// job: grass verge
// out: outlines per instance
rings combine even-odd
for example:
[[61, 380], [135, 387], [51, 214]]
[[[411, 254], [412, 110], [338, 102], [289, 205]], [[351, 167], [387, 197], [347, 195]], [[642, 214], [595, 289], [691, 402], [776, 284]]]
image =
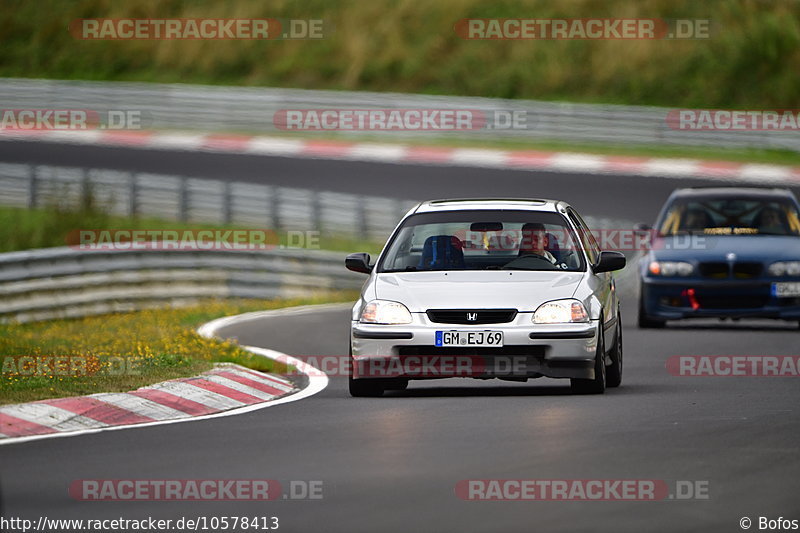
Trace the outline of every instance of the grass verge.
[[[147, 229], [170, 230], [192, 230], [263, 229], [271, 235], [268, 228], [256, 228], [231, 225], [217, 225], [206, 223], [186, 223], [153, 218], [132, 218], [107, 214], [101, 207], [92, 206], [77, 208], [53, 205], [47, 208], [32, 209], [15, 207], [0, 206], [0, 253], [38, 248], [66, 246], [71, 233], [77, 230], [140, 230]], [[362, 241], [340, 236], [321, 233], [317, 242], [304, 243], [307, 248], [309, 243], [315, 248], [326, 250], [346, 252], [367, 252], [375, 255], [380, 251], [382, 243]], [[293, 246], [286, 233], [274, 233], [274, 241], [268, 239], [267, 243], [279, 246]]]
[[[380, 0], [317, 0], [273, 2], [193, 0], [117, 2], [99, 0], [41, 1], [5, 0], [2, 21], [4, 49], [0, 57], [0, 76], [13, 76], [129, 81], [150, 81], [328, 89], [365, 90], [692, 107], [785, 108], [797, 101], [800, 60], [800, 3], [794, 0], [708, 0], [701, 2], [598, 0], [547, 1], [543, 0], [441, 0], [436, 2]], [[156, 39], [81, 40], [67, 30], [74, 19], [93, 18], [268, 18], [324, 20], [324, 39], [285, 40], [239, 39]], [[710, 20], [708, 39], [643, 39], [465, 40], [453, 30], [459, 19], [476, 18], [586, 18]]]
[[200, 325], [215, 318], [246, 312], [311, 304], [354, 301], [358, 295], [353, 291], [340, 291], [312, 298], [265, 301], [261, 300], [213, 300], [190, 307], [150, 310], [76, 319], [23, 324], [0, 324], [0, 353], [2, 357], [2, 378], [0, 382], [0, 404], [27, 402], [44, 399], [107, 392], [129, 391], [156, 382], [195, 375], [211, 368], [214, 362], [231, 362], [261, 371], [280, 371], [272, 361], [250, 353], [231, 342], [200, 337], [195, 331]]

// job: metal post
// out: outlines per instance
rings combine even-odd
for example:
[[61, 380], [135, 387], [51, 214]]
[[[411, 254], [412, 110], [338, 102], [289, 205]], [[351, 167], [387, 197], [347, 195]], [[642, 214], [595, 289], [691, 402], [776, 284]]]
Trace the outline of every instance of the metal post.
[[189, 203], [188, 178], [184, 177], [180, 177], [179, 200], [179, 220], [182, 222], [187, 222], [189, 215]]
[[360, 196], [357, 199], [357, 212], [358, 228], [357, 226], [358, 237], [364, 240], [368, 240], [369, 236], [369, 232], [366, 209], [366, 197]]
[[137, 217], [138, 213], [138, 180], [136, 172], [131, 172], [129, 178], [128, 214], [132, 218]]
[[269, 188], [269, 195], [270, 211], [272, 226], [272, 230], [276, 232], [280, 231], [281, 227], [280, 206], [280, 188], [273, 186]]
[[93, 208], [94, 204], [92, 194], [90, 179], [90, 170], [87, 168], [83, 168], [82, 171], [80, 197], [80, 206], [81, 210], [88, 210]]
[[232, 189], [232, 185], [230, 181], [223, 181], [223, 220], [224, 224], [228, 225], [232, 223], [233, 219], [233, 206]]
[[313, 190], [311, 194], [311, 210], [312, 230], [319, 232], [321, 235], [322, 229], [322, 210], [319, 191]]
[[28, 195], [28, 208], [36, 208], [38, 204], [38, 194], [37, 171], [36, 167], [32, 164], [29, 168]]

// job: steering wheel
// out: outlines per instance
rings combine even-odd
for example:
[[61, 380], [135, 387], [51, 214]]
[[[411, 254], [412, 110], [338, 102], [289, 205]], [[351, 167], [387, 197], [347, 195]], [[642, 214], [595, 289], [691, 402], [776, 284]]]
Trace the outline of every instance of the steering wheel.
[[525, 253], [519, 256], [514, 260], [521, 259], [527, 257], [532, 257], [546, 261], [552, 263], [549, 259], [541, 254], [534, 252], [525, 252]]
[[517, 257], [504, 265], [503, 268], [526, 268], [535, 270], [550, 269], [555, 269], [560, 268], [554, 264], [547, 258], [537, 253], [529, 253], [518, 257]]

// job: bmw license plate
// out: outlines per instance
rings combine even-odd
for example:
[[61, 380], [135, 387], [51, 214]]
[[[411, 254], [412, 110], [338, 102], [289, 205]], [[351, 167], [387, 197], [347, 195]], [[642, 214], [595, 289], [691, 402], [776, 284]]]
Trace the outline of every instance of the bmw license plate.
[[436, 331], [435, 336], [435, 345], [438, 347], [458, 346], [465, 347], [503, 347], [503, 332], [497, 331], [460, 331], [452, 330], [450, 331]]
[[800, 297], [800, 282], [776, 282], [772, 284], [772, 295], [779, 298], [784, 297]]

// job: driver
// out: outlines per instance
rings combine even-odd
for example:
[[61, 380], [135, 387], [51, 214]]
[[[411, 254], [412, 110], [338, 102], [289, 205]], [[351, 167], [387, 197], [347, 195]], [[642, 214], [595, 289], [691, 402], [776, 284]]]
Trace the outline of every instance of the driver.
[[549, 239], [544, 224], [538, 223], [525, 223], [521, 230], [522, 238], [520, 244], [519, 256], [531, 255], [535, 255], [545, 259], [553, 264], [557, 263], [556, 258], [546, 249], [549, 245]]
[[683, 227], [683, 230], [691, 232], [696, 231], [704, 231], [709, 225], [709, 217], [705, 210], [697, 208], [692, 208], [686, 211]]

